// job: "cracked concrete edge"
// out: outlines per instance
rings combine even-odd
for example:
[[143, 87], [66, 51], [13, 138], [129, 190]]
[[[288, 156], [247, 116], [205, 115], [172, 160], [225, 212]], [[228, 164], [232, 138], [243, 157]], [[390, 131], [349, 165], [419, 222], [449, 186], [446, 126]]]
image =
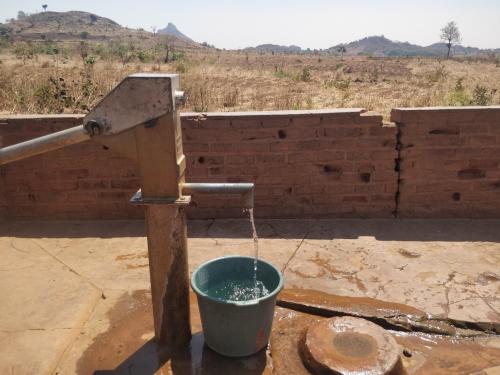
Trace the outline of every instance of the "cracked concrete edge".
[[57, 262], [66, 267], [68, 271], [73, 273], [90, 285], [95, 291], [95, 296], [91, 303], [88, 304], [86, 311], [82, 314], [83, 316], [75, 325], [74, 327], [63, 329], [72, 330], [74, 332], [68, 336], [67, 344], [60, 354], [55, 357], [50, 366], [51, 370], [49, 374], [54, 374], [61, 362], [69, 351], [76, 341], [80, 333], [91, 317], [95, 310], [99, 302], [105, 295], [103, 289], [98, 286], [88, 278], [84, 276], [72, 267], [57, 257], [57, 254], [53, 254], [40, 244], [34, 239], [30, 241], [46, 254]]
[[71, 272], [78, 276], [90, 285], [95, 289], [100, 292], [103, 293], [103, 292], [102, 288], [98, 287], [96, 284], [86, 277], [81, 274], [76, 270], [72, 267], [57, 257], [57, 254], [55, 255], [51, 253], [34, 239], [31, 239], [32, 244], [33, 243], [40, 249], [45, 253], [56, 261], [61, 264], [65, 267]]
[[[287, 268], [289, 264], [296, 255], [306, 240], [310, 232], [312, 225], [313, 224], [308, 222], [309, 224], [305, 233], [303, 237], [296, 248], [292, 254], [286, 262], [283, 267], [281, 271], [282, 274], [284, 275]], [[317, 220], [313, 221], [316, 222]]]
[[91, 306], [87, 310], [85, 315], [79, 322], [78, 326], [74, 327], [74, 331], [72, 335], [68, 339], [68, 343], [66, 346], [53, 362], [51, 369], [50, 374], [56, 374], [56, 371], [60, 364], [76, 341], [80, 334], [80, 333], [92, 316], [96, 308], [103, 296], [104, 291], [100, 293], [96, 293], [96, 296]]

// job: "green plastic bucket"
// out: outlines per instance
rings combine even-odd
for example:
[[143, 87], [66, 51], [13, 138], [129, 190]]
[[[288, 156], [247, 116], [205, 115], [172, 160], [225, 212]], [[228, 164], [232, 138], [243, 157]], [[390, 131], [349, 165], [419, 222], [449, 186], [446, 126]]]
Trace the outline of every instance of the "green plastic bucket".
[[251, 355], [258, 352], [267, 345], [270, 335], [277, 295], [283, 287], [283, 278], [281, 272], [268, 262], [258, 259], [257, 279], [262, 282], [270, 293], [262, 298], [246, 301], [225, 301], [216, 299], [206, 294], [211, 287], [227, 280], [253, 280], [254, 270], [254, 258], [239, 256], [230, 256], [212, 260], [201, 265], [193, 273], [191, 279], [191, 286], [197, 295], [205, 342], [214, 351], [222, 355], [232, 357], [241, 357]]

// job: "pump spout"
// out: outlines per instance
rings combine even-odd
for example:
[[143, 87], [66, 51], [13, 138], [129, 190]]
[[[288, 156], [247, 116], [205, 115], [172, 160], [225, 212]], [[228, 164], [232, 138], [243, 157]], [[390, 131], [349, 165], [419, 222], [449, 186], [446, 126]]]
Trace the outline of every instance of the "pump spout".
[[198, 193], [207, 194], [240, 194], [242, 197], [242, 207], [246, 209], [252, 209], [254, 206], [254, 183], [184, 183], [182, 186], [182, 195], [189, 195]]

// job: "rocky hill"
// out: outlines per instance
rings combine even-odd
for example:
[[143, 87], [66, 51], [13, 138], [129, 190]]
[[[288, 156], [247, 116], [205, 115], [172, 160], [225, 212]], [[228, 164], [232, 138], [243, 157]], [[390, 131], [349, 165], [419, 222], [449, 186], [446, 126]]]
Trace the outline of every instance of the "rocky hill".
[[104, 39], [121, 35], [125, 33], [137, 33], [137, 30], [128, 29], [121, 26], [114, 21], [91, 13], [79, 11], [57, 12], [48, 11], [34, 14], [13, 20], [5, 25], [10, 28], [12, 36], [14, 40], [37, 40], [41, 39], [60, 40], [83, 39]]
[[[121, 26], [113, 20], [90, 13], [81, 11], [56, 12], [47, 11], [39, 13], [28, 15], [9, 22], [5, 24], [0, 24], [0, 33], [4, 33], [8, 32], [11, 38], [15, 41], [35, 41], [40, 40], [63, 41], [88, 40], [96, 40], [133, 39], [153, 43], [155, 39], [162, 38], [158, 34], [156, 37], [153, 33], [140, 29], [134, 29]], [[173, 35], [178, 39], [176, 43], [178, 47], [185, 47], [196, 48], [200, 46], [179, 32], [183, 36]]]
[[194, 42], [193, 40], [178, 30], [176, 26], [172, 23], [168, 23], [167, 27], [158, 31], [158, 34], [163, 35], [170, 35], [187, 42]]

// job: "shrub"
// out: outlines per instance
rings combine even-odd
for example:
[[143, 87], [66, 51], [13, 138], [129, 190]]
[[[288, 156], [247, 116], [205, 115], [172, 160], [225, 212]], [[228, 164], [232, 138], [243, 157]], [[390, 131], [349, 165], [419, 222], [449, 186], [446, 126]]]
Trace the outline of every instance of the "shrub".
[[447, 74], [448, 74], [444, 65], [440, 62], [439, 62], [437, 67], [436, 67], [432, 70], [427, 72], [425, 75], [429, 82], [434, 83], [438, 82], [446, 78]]
[[236, 88], [229, 88], [228, 90], [224, 92], [223, 103], [222, 103], [225, 108], [231, 107], [235, 107], [238, 105], [239, 101], [240, 94], [238, 89]]
[[176, 68], [176, 72], [181, 73], [186, 73], [188, 70], [187, 64], [181, 62], [177, 64]]
[[290, 78], [290, 74], [286, 72], [280, 68], [276, 70], [275, 69], [274, 75], [275, 77], [280, 78]]
[[493, 97], [497, 90], [495, 89], [491, 89], [491, 90], [481, 85], [476, 85], [472, 93], [472, 97], [471, 104], [482, 106], [486, 106], [491, 104], [492, 102]]
[[94, 65], [96, 61], [96, 57], [93, 55], [89, 55], [84, 58], [84, 64], [87, 66], [92, 66]]
[[150, 57], [145, 51], [141, 50], [137, 52], [137, 58], [143, 63], [148, 62], [150, 59]]
[[184, 53], [175, 51], [171, 53], [171, 61], [176, 61], [184, 59], [185, 57]]
[[469, 96], [465, 90], [463, 83], [464, 78], [463, 77], [458, 79], [453, 90], [450, 94], [449, 101], [449, 105], [458, 106], [465, 106], [471, 104], [471, 100]]
[[311, 73], [309, 68], [305, 67], [305, 69], [304, 67], [300, 76], [300, 80], [304, 82], [308, 82], [311, 81]]

